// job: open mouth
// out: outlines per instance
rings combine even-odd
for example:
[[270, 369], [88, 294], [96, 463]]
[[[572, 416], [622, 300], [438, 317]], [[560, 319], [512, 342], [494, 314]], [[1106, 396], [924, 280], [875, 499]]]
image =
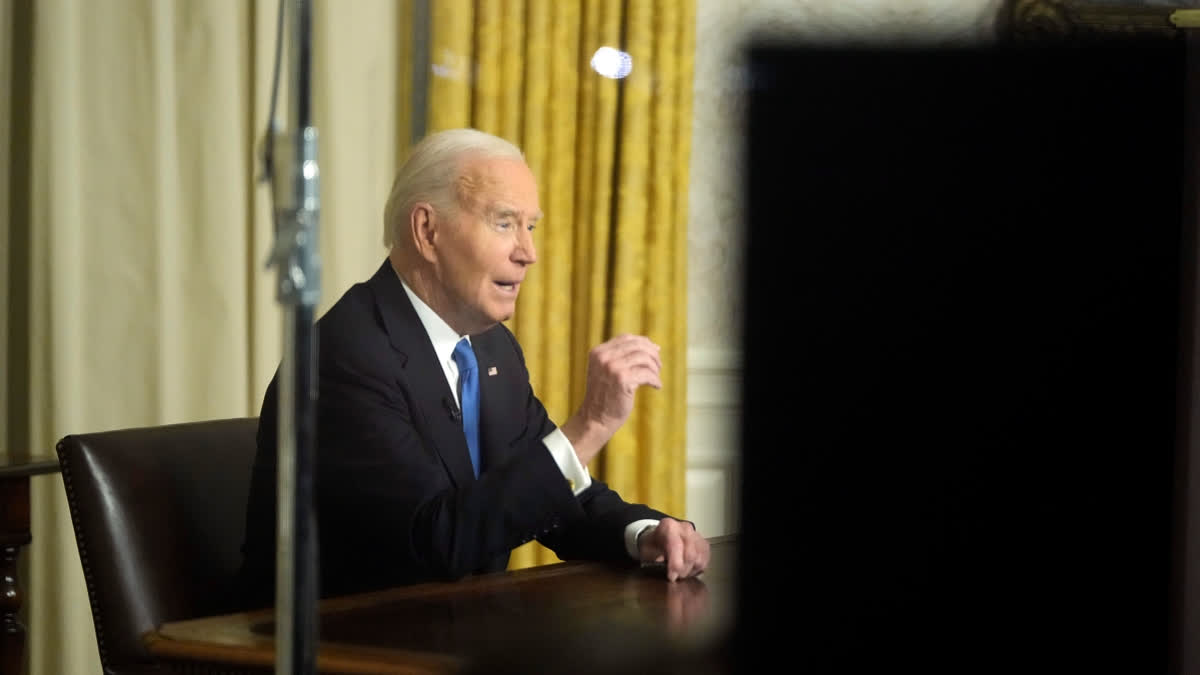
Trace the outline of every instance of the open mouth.
[[519, 286], [520, 282], [510, 282], [494, 281], [495, 285], [502, 290], [506, 292], [515, 292]]

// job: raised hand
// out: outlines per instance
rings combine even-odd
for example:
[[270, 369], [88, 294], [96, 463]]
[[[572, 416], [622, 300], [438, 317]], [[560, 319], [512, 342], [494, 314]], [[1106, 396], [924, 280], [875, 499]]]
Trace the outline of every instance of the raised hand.
[[643, 386], [661, 389], [660, 371], [662, 366], [659, 346], [644, 336], [625, 334], [613, 338], [593, 348], [589, 354], [585, 398], [578, 412], [562, 426], [562, 430], [574, 447], [581, 462], [586, 465], [621, 426], [625, 423], [632, 411], [637, 389]]

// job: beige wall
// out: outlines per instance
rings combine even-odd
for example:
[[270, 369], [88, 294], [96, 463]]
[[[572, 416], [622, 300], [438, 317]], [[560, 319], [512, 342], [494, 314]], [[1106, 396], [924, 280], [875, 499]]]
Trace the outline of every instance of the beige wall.
[[928, 41], [981, 42], [992, 38], [999, 0], [698, 0], [689, 217], [689, 317], [688, 514], [708, 535], [735, 531], [737, 514], [736, 471], [739, 416], [742, 243], [745, 223], [739, 172], [744, 98], [741, 94], [743, 63], [738, 51], [750, 35], [760, 33], [809, 40]]

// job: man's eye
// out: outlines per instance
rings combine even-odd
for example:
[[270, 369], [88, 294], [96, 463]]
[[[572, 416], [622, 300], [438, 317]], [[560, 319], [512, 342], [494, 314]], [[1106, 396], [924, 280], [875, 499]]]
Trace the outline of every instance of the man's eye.
[[506, 230], [511, 228], [511, 221], [506, 220], [502, 220], [497, 222], [497, 228], [502, 230]]

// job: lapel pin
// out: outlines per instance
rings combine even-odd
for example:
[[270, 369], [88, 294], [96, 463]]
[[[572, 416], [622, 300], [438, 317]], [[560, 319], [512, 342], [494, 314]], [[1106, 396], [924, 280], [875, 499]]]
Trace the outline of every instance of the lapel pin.
[[498, 374], [498, 369], [494, 366], [492, 366], [488, 368], [488, 375], [490, 376], [494, 376]]

